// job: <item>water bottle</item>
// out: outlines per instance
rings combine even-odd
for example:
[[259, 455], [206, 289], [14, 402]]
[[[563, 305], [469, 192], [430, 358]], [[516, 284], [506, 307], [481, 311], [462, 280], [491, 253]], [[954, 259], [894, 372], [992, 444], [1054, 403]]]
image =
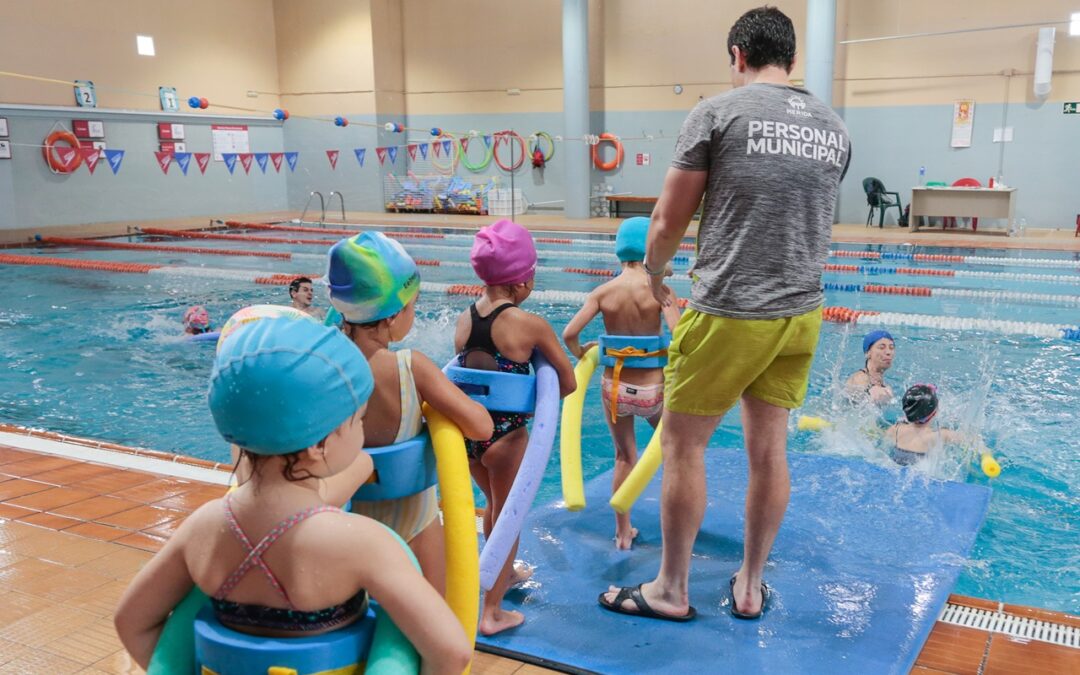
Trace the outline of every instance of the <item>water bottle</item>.
[[1021, 237], [1026, 236], [1026, 221], [1025, 217], [1020, 219], [1019, 234]]
[[925, 179], [926, 175], [926, 166], [920, 166], [919, 171], [919, 186], [926, 186], [926, 181]]

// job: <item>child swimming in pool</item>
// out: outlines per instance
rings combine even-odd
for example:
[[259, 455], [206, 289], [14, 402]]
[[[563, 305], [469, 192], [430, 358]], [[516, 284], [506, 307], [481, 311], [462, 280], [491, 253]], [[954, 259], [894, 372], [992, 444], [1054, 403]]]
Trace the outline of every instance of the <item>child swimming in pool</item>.
[[[562, 397], [572, 393], [576, 386], [573, 369], [552, 328], [543, 318], [518, 308], [533, 290], [537, 256], [532, 238], [526, 229], [508, 220], [501, 220], [490, 226], [481, 228], [475, 238], [470, 257], [474, 271], [485, 285], [482, 296], [458, 318], [454, 339], [460, 367], [528, 375], [533, 351], [538, 350], [552, 365], [557, 373]], [[483, 440], [473, 440], [466, 443], [471, 473], [488, 501], [483, 521], [484, 535], [489, 536], [513, 484], [528, 441], [527, 415], [491, 411], [495, 431]], [[479, 631], [486, 636], [521, 625], [525, 618], [520, 612], [503, 610], [500, 602], [514, 579], [513, 563], [517, 548], [516, 542], [493, 588], [484, 595]]]
[[192, 335], [199, 335], [211, 331], [210, 317], [206, 309], [202, 305], [197, 305], [188, 308], [183, 315], [182, 321], [185, 334]]
[[[652, 296], [643, 264], [649, 221], [645, 216], [626, 219], [620, 226], [616, 238], [616, 254], [621, 263], [622, 271], [618, 276], [591, 291], [582, 307], [563, 330], [563, 339], [570, 352], [580, 359], [594, 343], [581, 345], [579, 339], [581, 333], [597, 314], [602, 315], [606, 335], [637, 336], [661, 335], [663, 322], [671, 332], [680, 318], [674, 291], [665, 286], [672, 302], [664, 308]], [[637, 447], [634, 429], [634, 417], [644, 417], [654, 429], [659, 423], [663, 407], [664, 372], [662, 368], [625, 368], [620, 371], [617, 387], [613, 382], [614, 368], [605, 366], [602, 382], [602, 404], [616, 453], [612, 491], [616, 491], [629, 474], [637, 460]], [[616, 513], [616, 549], [629, 549], [638, 532], [631, 524], [630, 515]]]
[[884, 434], [886, 441], [890, 444], [889, 453], [893, 461], [903, 466], [911, 465], [926, 459], [930, 451], [948, 444], [973, 446], [982, 454], [988, 454], [989, 450], [980, 438], [971, 436], [949, 429], [940, 428], [930, 423], [937, 415], [939, 402], [936, 387], [931, 384], [916, 384], [909, 388], [902, 397], [903, 410], [906, 419], [889, 427]]
[[[343, 318], [342, 330], [365, 355], [374, 375], [374, 390], [364, 419], [366, 434], [365, 447], [382, 447], [409, 440], [424, 431], [420, 405], [426, 402], [458, 425], [466, 439], [486, 439], [493, 433], [492, 419], [485, 409], [452, 384], [432, 360], [417, 350], [389, 350], [390, 343], [403, 340], [413, 327], [420, 280], [415, 262], [399, 243], [378, 232], [365, 232], [335, 244], [329, 252], [327, 277], [332, 305]], [[383, 522], [408, 542], [421, 564], [425, 577], [441, 593], [445, 592], [445, 570], [443, 528], [439, 519], [436, 489], [434, 485], [423, 492], [400, 499], [352, 502], [352, 511]]]
[[[250, 479], [222, 499], [211, 500], [188, 517], [159, 552], [137, 574], [119, 602], [115, 617], [116, 632], [139, 666], [147, 667], [169, 614], [194, 585], [210, 596], [214, 613], [225, 626], [253, 635], [300, 637], [328, 632], [351, 624], [366, 614], [369, 594], [378, 601], [420, 653], [427, 671], [459, 674], [471, 658], [471, 647], [462, 627], [437, 591], [423, 579], [393, 535], [377, 522], [327, 505], [319, 490], [320, 481], [361, 465], [371, 472], [371, 458], [359, 450], [364, 440], [363, 413], [373, 386], [371, 371], [362, 354], [338, 331], [305, 319], [265, 318], [241, 326], [220, 345], [211, 375], [208, 399], [215, 424], [224, 438], [240, 447], [242, 455], [253, 467]], [[296, 406], [296, 401], [319, 401], [319, 406]]]

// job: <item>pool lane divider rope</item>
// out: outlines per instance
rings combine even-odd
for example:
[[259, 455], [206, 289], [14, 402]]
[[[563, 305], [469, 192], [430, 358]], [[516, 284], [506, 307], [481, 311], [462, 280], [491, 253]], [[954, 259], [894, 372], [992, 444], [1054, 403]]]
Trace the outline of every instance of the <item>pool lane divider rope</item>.
[[1011, 301], [1032, 302], [1075, 305], [1080, 305], [1080, 295], [1060, 295], [1029, 293], [1010, 291], [974, 289], [925, 287], [848, 284], [827, 282], [823, 284], [825, 291], [855, 292], [923, 297], [953, 297]]
[[150, 251], [197, 254], [203, 255], [242, 256], [272, 258], [286, 260], [291, 260], [295, 254], [288, 252], [280, 252], [234, 249], [217, 249], [157, 244], [122, 242], [103, 240], [96, 240], [36, 235], [34, 239], [38, 242], [60, 246], [104, 248], [110, 249]]
[[902, 275], [998, 279], [1005, 280], [1073, 284], [1080, 285], [1080, 276], [1002, 272], [971, 270], [958, 270], [910, 268], [870, 265], [846, 265], [827, 263], [824, 267], [825, 272], [860, 274], [869, 276], [886, 275]]
[[[1060, 326], [1054, 324], [960, 317], [863, 311], [842, 307], [824, 307], [823, 318], [830, 322], [895, 326], [908, 326], [954, 330], [981, 330], [1000, 333], [1029, 335], [1038, 337], [1080, 340], [1080, 325]], [[259, 284], [286, 285], [301, 274], [265, 273], [260, 271], [145, 264], [125, 262], [80, 260], [42, 256], [17, 255], [0, 253], [0, 264], [42, 266], [127, 273], [156, 274], [249, 281]], [[482, 294], [483, 286], [476, 284], [453, 284], [421, 282], [421, 291], [474, 297]], [[558, 291], [534, 291], [531, 297], [540, 302], [579, 304], [588, 296], [586, 292]], [[685, 306], [685, 299], [680, 299], [680, 306]], [[320, 275], [307, 275], [314, 279]]]

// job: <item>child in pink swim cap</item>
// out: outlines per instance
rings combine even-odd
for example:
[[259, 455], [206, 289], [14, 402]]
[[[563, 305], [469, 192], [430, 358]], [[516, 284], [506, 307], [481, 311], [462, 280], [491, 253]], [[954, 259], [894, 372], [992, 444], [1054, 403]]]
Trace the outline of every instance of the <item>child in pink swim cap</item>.
[[[522, 310], [518, 307], [533, 291], [537, 256], [531, 235], [525, 228], [509, 220], [501, 220], [477, 232], [470, 258], [473, 268], [485, 286], [482, 296], [459, 317], [455, 331], [455, 349], [458, 353], [457, 363], [460, 367], [529, 375], [532, 352], [538, 349], [558, 373], [561, 397], [572, 393], [576, 387], [573, 369], [552, 327], [542, 317]], [[528, 442], [527, 414], [490, 411], [495, 430], [491, 438], [484, 441], [466, 441], [471, 473], [488, 501], [483, 522], [485, 536], [489, 535], [512, 486]], [[520, 612], [503, 610], [501, 602], [510, 585], [528, 576], [513, 571], [516, 543], [495, 585], [484, 597], [479, 630], [483, 635], [491, 635], [521, 624], [525, 618]]]
[[207, 311], [202, 305], [197, 305], [188, 308], [183, 315], [182, 321], [186, 334], [193, 335], [198, 335], [210, 331], [210, 319]]

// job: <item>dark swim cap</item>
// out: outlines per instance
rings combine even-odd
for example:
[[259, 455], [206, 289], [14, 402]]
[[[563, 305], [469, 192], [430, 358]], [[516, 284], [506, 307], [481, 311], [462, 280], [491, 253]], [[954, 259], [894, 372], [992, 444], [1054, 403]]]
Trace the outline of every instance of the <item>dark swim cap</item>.
[[909, 422], [918, 423], [926, 422], [936, 414], [938, 406], [938, 399], [935, 386], [931, 384], [916, 384], [908, 389], [903, 395], [902, 406], [906, 417]]

